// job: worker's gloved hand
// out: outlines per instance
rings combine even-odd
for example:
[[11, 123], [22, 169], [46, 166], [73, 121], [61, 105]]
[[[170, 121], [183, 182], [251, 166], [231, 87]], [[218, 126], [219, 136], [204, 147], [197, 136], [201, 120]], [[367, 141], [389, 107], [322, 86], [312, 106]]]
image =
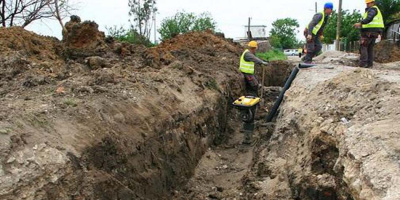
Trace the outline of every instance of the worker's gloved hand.
[[362, 26], [362, 24], [361, 23], [358, 23], [354, 24], [354, 27], [357, 28], [361, 28]]
[[324, 38], [324, 36], [322, 35], [320, 35], [320, 40], [321, 42]]
[[312, 35], [308, 34], [310, 35], [307, 35], [307, 41], [311, 41], [312, 39]]

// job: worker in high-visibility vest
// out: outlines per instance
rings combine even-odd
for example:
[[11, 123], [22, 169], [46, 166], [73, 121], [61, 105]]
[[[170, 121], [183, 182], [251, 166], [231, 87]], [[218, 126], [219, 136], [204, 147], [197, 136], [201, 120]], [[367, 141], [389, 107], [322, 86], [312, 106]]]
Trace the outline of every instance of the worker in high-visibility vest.
[[306, 44], [307, 49], [307, 53], [305, 57], [304, 58], [304, 62], [307, 63], [311, 63], [314, 56], [316, 56], [322, 48], [321, 40], [323, 39], [323, 32], [325, 27], [332, 12], [333, 7], [333, 3], [329, 2], [327, 2], [324, 6], [324, 11], [315, 14], [313, 18], [309, 24], [306, 28], [304, 32], [305, 38], [306, 36], [307, 46]]
[[381, 11], [376, 5], [374, 0], [365, 0], [367, 7], [364, 14], [362, 21], [353, 25], [357, 28], [361, 28], [360, 51], [360, 59], [359, 66], [366, 68], [373, 68], [374, 55], [373, 50], [375, 43], [376, 39], [381, 36], [384, 28], [384, 22]]
[[255, 55], [258, 45], [256, 41], [250, 41], [248, 44], [248, 49], [245, 50], [242, 54], [240, 60], [240, 64], [239, 68], [240, 72], [244, 75], [244, 77], [246, 88], [246, 95], [254, 96], [258, 96], [258, 82], [254, 74], [255, 74], [255, 64], [260, 64], [267, 65], [268, 63], [256, 57]]

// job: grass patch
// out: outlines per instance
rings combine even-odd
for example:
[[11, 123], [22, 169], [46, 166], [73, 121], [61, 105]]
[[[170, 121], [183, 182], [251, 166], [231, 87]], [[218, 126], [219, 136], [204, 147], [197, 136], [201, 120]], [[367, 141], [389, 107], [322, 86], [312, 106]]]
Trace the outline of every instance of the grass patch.
[[5, 129], [0, 129], [0, 134], [4, 135], [8, 135], [11, 131], [11, 129], [7, 128]]
[[73, 99], [69, 98], [67, 100], [66, 98], [63, 102], [63, 104], [71, 107], [76, 107], [77, 106], [77, 102]]
[[264, 53], [256, 53], [256, 56], [264, 60], [270, 61], [281, 60], [287, 60], [287, 56], [285, 56], [283, 52], [281, 50], [277, 49], [273, 49], [273, 50], [268, 51]]

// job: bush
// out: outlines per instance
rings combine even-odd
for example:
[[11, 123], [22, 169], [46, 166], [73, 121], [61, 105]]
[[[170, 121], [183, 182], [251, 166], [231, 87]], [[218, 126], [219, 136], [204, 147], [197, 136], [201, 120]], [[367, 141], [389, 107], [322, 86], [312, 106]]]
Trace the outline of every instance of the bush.
[[154, 46], [154, 45], [150, 40], [143, 36], [137, 33], [138, 32], [132, 29], [130, 30], [125, 29], [122, 27], [112, 26], [114, 27], [106, 27], [108, 34], [108, 36], [110, 36], [117, 40], [117, 41], [130, 43], [133, 44], [140, 44], [144, 45], [148, 47]]
[[175, 16], [164, 19], [161, 24], [161, 28], [157, 31], [161, 34], [161, 40], [164, 40], [172, 38], [180, 34], [195, 31], [201, 31], [210, 30], [214, 31], [215, 27], [216, 27], [216, 23], [210, 15], [209, 13], [203, 13], [197, 16], [193, 13], [178, 12]]
[[256, 53], [256, 56], [264, 60], [270, 61], [281, 60], [287, 60], [287, 58], [281, 50], [277, 49], [273, 49], [273, 50], [268, 51], [264, 53]]

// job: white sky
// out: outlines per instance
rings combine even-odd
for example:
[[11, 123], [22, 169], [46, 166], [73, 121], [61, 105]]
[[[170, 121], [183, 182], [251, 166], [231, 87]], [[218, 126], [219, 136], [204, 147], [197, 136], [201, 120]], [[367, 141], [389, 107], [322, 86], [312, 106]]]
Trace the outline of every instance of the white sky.
[[[225, 36], [231, 38], [244, 37], [244, 25], [247, 25], [248, 17], [252, 18], [251, 25], [267, 25], [266, 29], [268, 34], [271, 27], [272, 22], [280, 18], [284, 18], [288, 17], [297, 19], [300, 25], [298, 36], [299, 39], [303, 39], [301, 32], [310, 20], [315, 12], [315, 1], [318, 5], [318, 11], [322, 10], [322, 6], [327, 0], [227, 0], [157, 0], [157, 6], [158, 10], [157, 19], [157, 25], [160, 25], [162, 19], [172, 16], [178, 11], [193, 12], [197, 14], [204, 12], [210, 12], [212, 16], [217, 23], [217, 30], [225, 33]], [[120, 26], [129, 27], [128, 16], [129, 9], [127, 0], [71, 0], [77, 9], [72, 13], [81, 17], [82, 21], [88, 20], [94, 21], [98, 24], [101, 31], [106, 31], [105, 27], [109, 27], [115, 25]], [[34, 31], [40, 34], [54, 36], [61, 39], [61, 29], [57, 22], [53, 21], [42, 21], [29, 25], [26, 29]], [[365, 0], [343, 0], [343, 9], [354, 10], [352, 9], [363, 10], [365, 7]], [[339, 0], [331, 0], [334, 4], [334, 9], [337, 9]], [[64, 21], [64, 23], [70, 19], [67, 17]]]

